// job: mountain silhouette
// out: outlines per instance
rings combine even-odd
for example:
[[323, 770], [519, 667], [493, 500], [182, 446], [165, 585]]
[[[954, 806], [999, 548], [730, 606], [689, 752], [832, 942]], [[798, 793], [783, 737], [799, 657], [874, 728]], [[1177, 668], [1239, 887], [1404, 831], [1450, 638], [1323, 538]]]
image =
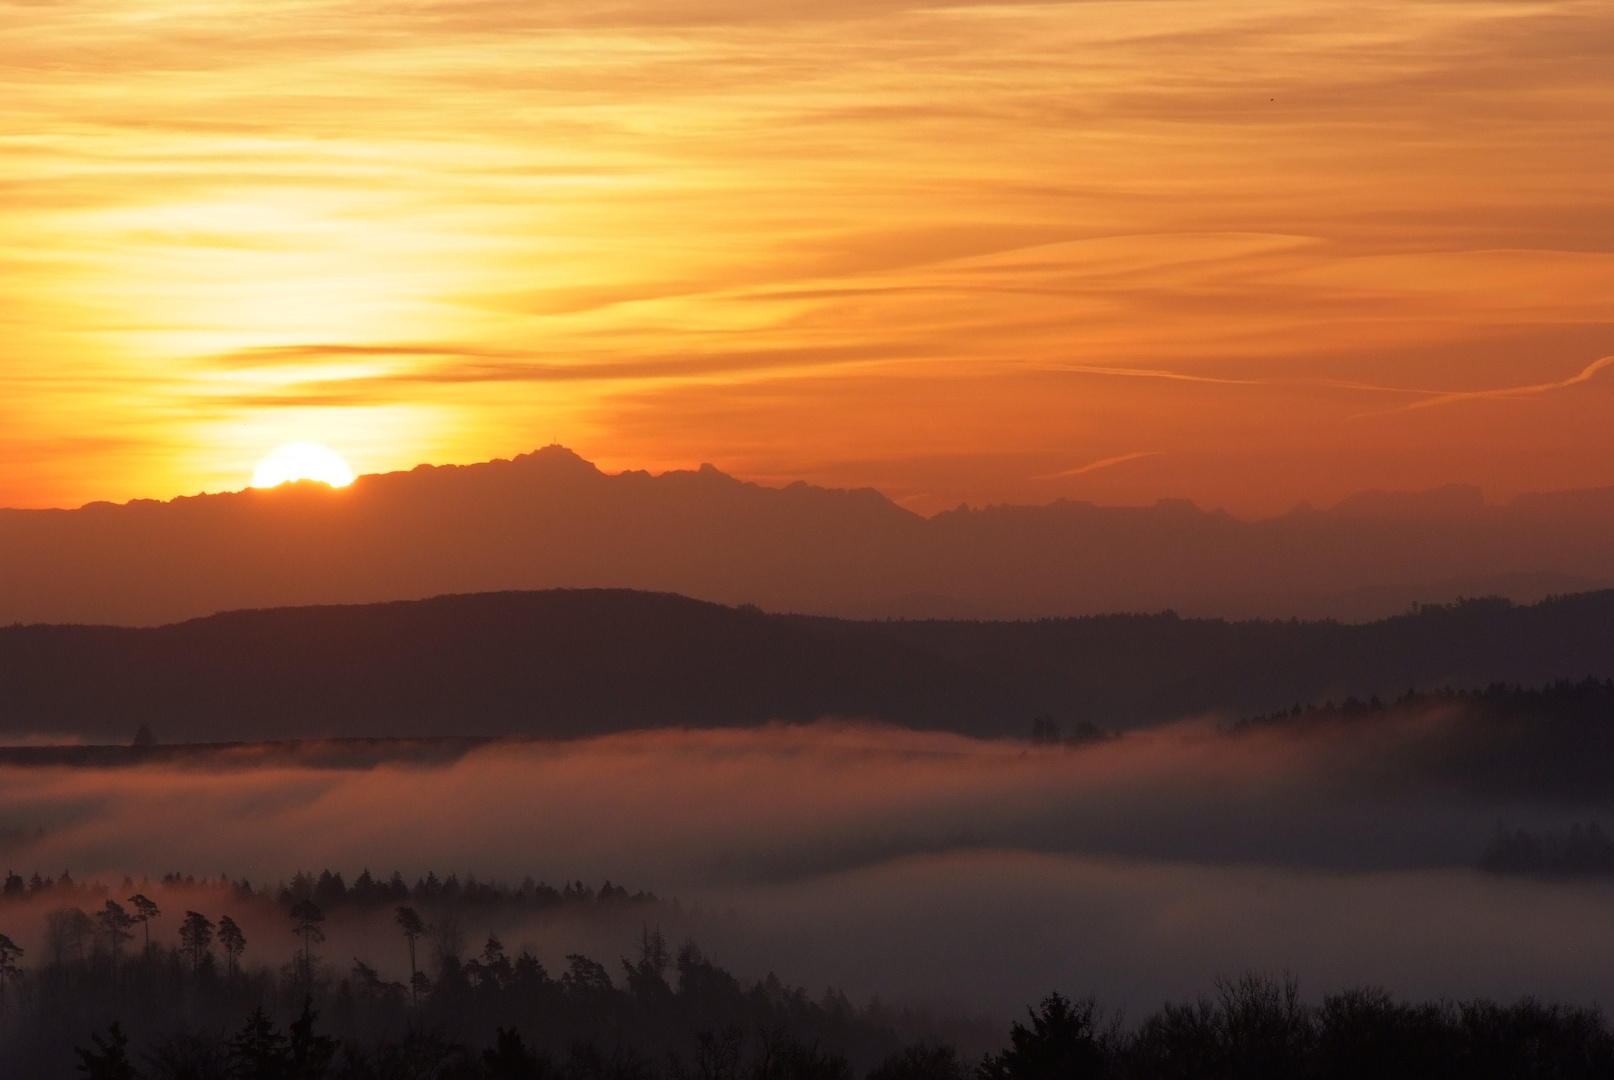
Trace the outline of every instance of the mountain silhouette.
[[857, 617], [1031, 617], [1171, 609], [1194, 615], [1375, 618], [1425, 603], [1493, 593], [1522, 601], [1614, 583], [1614, 489], [1522, 496], [1503, 506], [1486, 506], [1477, 488], [1453, 487], [1422, 493], [1363, 492], [1326, 511], [1303, 506], [1282, 517], [1250, 522], [1174, 499], [1148, 507], [1101, 507], [1079, 502], [958, 509], [922, 519], [872, 490], [829, 490], [799, 482], [779, 489], [742, 482], [715, 470], [606, 474], [565, 448], [553, 446], [511, 460], [363, 476], [343, 490], [307, 482], [271, 489], [59, 510], [0, 510], [0, 621], [153, 625], [239, 608], [415, 599], [450, 593], [593, 586], [668, 591], [728, 604], [751, 603], [773, 610]]
[[1172, 614], [1107, 616], [1021, 622], [865, 621], [772, 614], [662, 594], [617, 590], [558, 590], [451, 596], [386, 604], [238, 611], [156, 628], [33, 625], [0, 628], [0, 735], [126, 741], [145, 724], [164, 742], [253, 740], [310, 737], [580, 735], [665, 725], [716, 726], [839, 716], [990, 735], [1128, 727], [1211, 711], [1247, 715], [1354, 695], [1398, 695], [1407, 690], [1614, 676], [1614, 591], [1576, 595], [1522, 608], [1496, 599], [1428, 609], [1373, 623], [1189, 620]]

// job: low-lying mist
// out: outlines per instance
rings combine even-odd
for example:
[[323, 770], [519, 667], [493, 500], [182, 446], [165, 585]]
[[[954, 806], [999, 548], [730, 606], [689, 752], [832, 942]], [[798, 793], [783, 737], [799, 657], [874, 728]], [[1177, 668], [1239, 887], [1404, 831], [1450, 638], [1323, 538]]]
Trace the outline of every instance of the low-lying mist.
[[[613, 966], [645, 922], [699, 943], [744, 976], [775, 970], [792, 983], [1007, 1016], [1054, 986], [1135, 1011], [1203, 989], [1214, 976], [1251, 967], [1293, 971], [1312, 992], [1376, 982], [1408, 996], [1536, 994], [1585, 1001], [1614, 996], [1613, 884], [1496, 877], [1473, 868], [1498, 823], [1546, 828], [1597, 815], [1610, 801], [1597, 789], [1563, 797], [1454, 762], [1453, 747], [1475, 746], [1463, 702], [1427, 702], [1354, 720], [1255, 725], [1228, 732], [1210, 720], [1071, 744], [1037, 745], [840, 722], [725, 730], [664, 730], [571, 741], [489, 743], [448, 762], [312, 768], [239, 751], [116, 768], [0, 768], [0, 859], [9, 867], [98, 880], [118, 894], [124, 875], [195, 874], [275, 884], [302, 869], [473, 875], [484, 880], [612, 881], [658, 894], [662, 903], [491, 915], [463, 928], [472, 940], [493, 931], [558, 968], [567, 952], [586, 951]], [[213, 918], [235, 904], [258, 959], [282, 961], [295, 946], [279, 906], [171, 885], [165, 911], [207, 904]], [[332, 913], [329, 956], [361, 956], [393, 978], [408, 970], [388, 911]], [[44, 900], [0, 905], [0, 926], [38, 957]], [[178, 919], [152, 926], [171, 937]]]

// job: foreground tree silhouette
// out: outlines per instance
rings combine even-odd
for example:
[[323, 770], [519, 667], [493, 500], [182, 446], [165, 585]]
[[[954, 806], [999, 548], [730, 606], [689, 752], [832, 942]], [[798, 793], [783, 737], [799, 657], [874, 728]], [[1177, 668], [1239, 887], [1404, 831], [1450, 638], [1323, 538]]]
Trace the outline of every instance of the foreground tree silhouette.
[[518, 1032], [513, 1029], [496, 1028], [496, 1045], [485, 1050], [482, 1055], [483, 1067], [490, 1080], [542, 1080], [552, 1072], [551, 1062], [527, 1048]]
[[979, 1071], [981, 1080], [1086, 1080], [1107, 1075], [1107, 1055], [1103, 1035], [1098, 1029], [1096, 1004], [1089, 1000], [1074, 1003], [1056, 991], [1043, 1000], [1039, 1011], [1032, 1012], [1030, 1028], [1016, 1021], [1011, 1027], [1009, 1048], [982, 1062]]
[[214, 933], [214, 923], [196, 911], [187, 911], [179, 932], [181, 943], [181, 953], [191, 962], [193, 974], [200, 974], [205, 963], [211, 959], [211, 949]]
[[146, 953], [150, 953], [149, 923], [151, 919], [161, 916], [161, 910], [157, 904], [142, 894], [138, 893], [128, 898], [128, 902], [135, 906], [135, 914], [131, 917], [132, 921], [140, 923], [144, 929], [144, 949]]
[[852, 1068], [844, 1056], [837, 1052], [820, 1050], [816, 1043], [802, 1042], [780, 1027], [760, 1032], [758, 1053], [745, 1074], [750, 1080], [853, 1080]]
[[330, 1037], [315, 1033], [314, 1024], [320, 1014], [312, 1008], [312, 995], [305, 995], [300, 1015], [290, 1026], [289, 1052], [290, 1062], [289, 1075], [297, 1080], [310, 1079], [324, 1076], [339, 1047], [339, 1043]]
[[270, 1078], [286, 1076], [291, 1063], [287, 1037], [278, 1031], [266, 1011], [260, 1006], [251, 1013], [242, 1027], [228, 1042], [228, 1057], [232, 1076], [256, 1078]]
[[140, 1075], [127, 1057], [128, 1039], [118, 1022], [112, 1022], [104, 1039], [98, 1032], [91, 1035], [92, 1049], [78, 1048], [76, 1053], [80, 1060], [76, 1070], [86, 1075], [87, 1080], [139, 1080]]
[[399, 906], [396, 910], [395, 919], [407, 941], [411, 971], [410, 989], [412, 1003], [417, 1002], [420, 988], [420, 977], [416, 957], [417, 940], [428, 932], [427, 926], [413, 907]]
[[319, 1014], [313, 1009], [311, 996], [305, 994], [299, 1017], [289, 1026], [289, 1036], [281, 1033], [261, 1005], [250, 1015], [244, 1025], [227, 1044], [228, 1076], [236, 1080], [312, 1080], [326, 1076], [339, 1045], [335, 1039], [315, 1033], [314, 1026]]
[[868, 1076], [868, 1080], [967, 1080], [966, 1070], [959, 1060], [956, 1048], [951, 1045], [938, 1043], [932, 1044], [921, 1043], [909, 1046], [883, 1060]]
[[244, 950], [246, 943], [244, 933], [230, 916], [224, 914], [218, 923], [218, 940], [226, 955], [228, 973], [233, 976], [239, 973], [239, 958]]

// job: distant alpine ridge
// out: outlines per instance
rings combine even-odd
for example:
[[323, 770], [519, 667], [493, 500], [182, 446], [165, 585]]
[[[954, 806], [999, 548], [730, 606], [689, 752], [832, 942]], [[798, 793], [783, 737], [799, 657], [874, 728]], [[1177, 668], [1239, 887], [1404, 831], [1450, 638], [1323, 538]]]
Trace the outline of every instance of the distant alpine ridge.
[[954, 510], [923, 519], [872, 490], [834, 490], [798, 483], [775, 489], [737, 480], [717, 470], [606, 474], [564, 447], [552, 446], [511, 460], [363, 476], [341, 491], [308, 482], [270, 489], [64, 510], [0, 510], [0, 621], [153, 625], [239, 608], [417, 599], [451, 593], [590, 587], [667, 591], [726, 604], [751, 603], [769, 610], [853, 617], [919, 616], [1016, 618], [1173, 609], [1183, 614], [1370, 619], [1406, 610], [1409, 604], [1494, 594], [1522, 601], [1614, 584], [1614, 489], [1522, 496], [1503, 506], [1488, 506], [1476, 488], [1451, 487], [1418, 494], [1368, 492], [1323, 511], [1303, 506], [1282, 517], [1250, 522], [1173, 499], [1148, 507], [1102, 507], [1080, 502]]

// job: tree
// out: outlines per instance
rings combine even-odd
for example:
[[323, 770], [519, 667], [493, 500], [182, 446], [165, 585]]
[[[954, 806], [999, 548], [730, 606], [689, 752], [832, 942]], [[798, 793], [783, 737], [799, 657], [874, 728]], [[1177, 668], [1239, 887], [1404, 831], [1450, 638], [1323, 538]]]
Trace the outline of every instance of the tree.
[[102, 933], [107, 939], [114, 964], [120, 960], [122, 944], [132, 938], [132, 927], [137, 921], [128, 914], [122, 905], [111, 899], [106, 899], [104, 908], [96, 917]]
[[229, 1040], [228, 1055], [231, 1076], [258, 1078], [283, 1077], [289, 1072], [291, 1061], [286, 1037], [278, 1031], [266, 1012], [260, 1005], [249, 1017], [241, 1029]]
[[640, 1001], [647, 1002], [671, 996], [672, 991], [664, 974], [671, 964], [671, 957], [664, 938], [659, 929], [654, 930], [644, 927], [641, 934], [641, 956], [637, 962], [631, 962], [624, 957], [622, 961], [629, 989]]
[[144, 929], [144, 950], [149, 956], [150, 948], [149, 925], [150, 920], [161, 916], [161, 910], [157, 904], [143, 895], [138, 893], [128, 898], [128, 902], [135, 906], [135, 914], [131, 917], [132, 921], [140, 923]]
[[480, 962], [473, 961], [480, 973], [480, 978], [495, 988], [502, 988], [510, 982], [513, 976], [513, 966], [505, 951], [501, 941], [490, 932]]
[[95, 923], [83, 910], [76, 907], [61, 907], [46, 915], [46, 939], [55, 963], [60, 966], [70, 959], [84, 959], [85, 943], [93, 934]]
[[232, 976], [239, 971], [239, 958], [244, 950], [246, 943], [245, 935], [231, 917], [223, 915], [218, 923], [218, 940], [226, 954], [228, 971]]
[[1056, 992], [1044, 999], [1039, 1012], [1031, 1013], [1031, 1028], [1017, 1022], [1011, 1026], [1010, 1048], [982, 1062], [978, 1072], [981, 1080], [1083, 1080], [1104, 1075], [1106, 1056], [1102, 1033], [1098, 1027], [1098, 1010], [1092, 1001], [1073, 1002]]
[[303, 951], [301, 961], [301, 973], [305, 985], [310, 985], [312, 981], [315, 957], [311, 950], [313, 944], [322, 942], [326, 939], [320, 925], [326, 918], [321, 908], [311, 900], [305, 899], [294, 905], [290, 912], [294, 927], [294, 932], [303, 939]]
[[518, 1032], [514, 1029], [496, 1028], [496, 1046], [483, 1050], [483, 1068], [491, 1080], [540, 1080], [551, 1072], [550, 1062], [527, 1048]]
[[[745, 1041], [745, 1031], [737, 1025], [730, 1025], [719, 1031], [703, 1031], [696, 1034], [695, 1041], [694, 1070], [692, 1080], [738, 1080], [743, 1075], [741, 1067], [741, 1056]], [[675, 1071], [675, 1077], [681, 1073], [680, 1069]]]
[[76, 1070], [85, 1074], [87, 1080], [139, 1080], [139, 1074], [128, 1058], [127, 1049], [128, 1039], [118, 1022], [112, 1022], [104, 1039], [98, 1032], [91, 1035], [92, 1049], [76, 1048], [76, 1053], [81, 1060]]
[[[430, 929], [432, 940], [433, 965], [440, 969], [450, 966], [457, 968], [460, 964], [460, 957], [464, 947], [464, 935], [460, 928], [458, 921], [452, 913], [443, 915]], [[451, 874], [450, 881], [455, 880]]]
[[603, 965], [584, 955], [578, 954], [567, 954], [565, 958], [569, 963], [569, 968], [559, 980], [563, 988], [572, 994], [580, 996], [607, 995], [614, 990], [608, 971]]
[[17, 962], [24, 950], [14, 942], [6, 935], [0, 933], [0, 1002], [3, 1002], [5, 986], [8, 981], [14, 981], [19, 969]]
[[868, 1080], [967, 1080], [967, 1073], [953, 1045], [938, 1043], [917, 1043], [889, 1056], [868, 1074]]
[[414, 908], [407, 906], [399, 906], [396, 910], [395, 919], [407, 941], [411, 970], [411, 979], [410, 984], [412, 1001], [418, 999], [419, 985], [419, 974], [416, 949], [417, 940], [425, 935], [429, 929]]
[[203, 915], [194, 911], [187, 911], [179, 932], [181, 943], [181, 951], [191, 962], [194, 973], [200, 974], [203, 966], [211, 957], [211, 947], [214, 935], [214, 923]]
[[314, 1033], [313, 1026], [319, 1014], [312, 1009], [312, 996], [305, 994], [301, 1014], [290, 1026], [289, 1056], [290, 1060], [290, 1076], [298, 1079], [326, 1076], [330, 1062], [338, 1049], [337, 1041], [328, 1036]]

